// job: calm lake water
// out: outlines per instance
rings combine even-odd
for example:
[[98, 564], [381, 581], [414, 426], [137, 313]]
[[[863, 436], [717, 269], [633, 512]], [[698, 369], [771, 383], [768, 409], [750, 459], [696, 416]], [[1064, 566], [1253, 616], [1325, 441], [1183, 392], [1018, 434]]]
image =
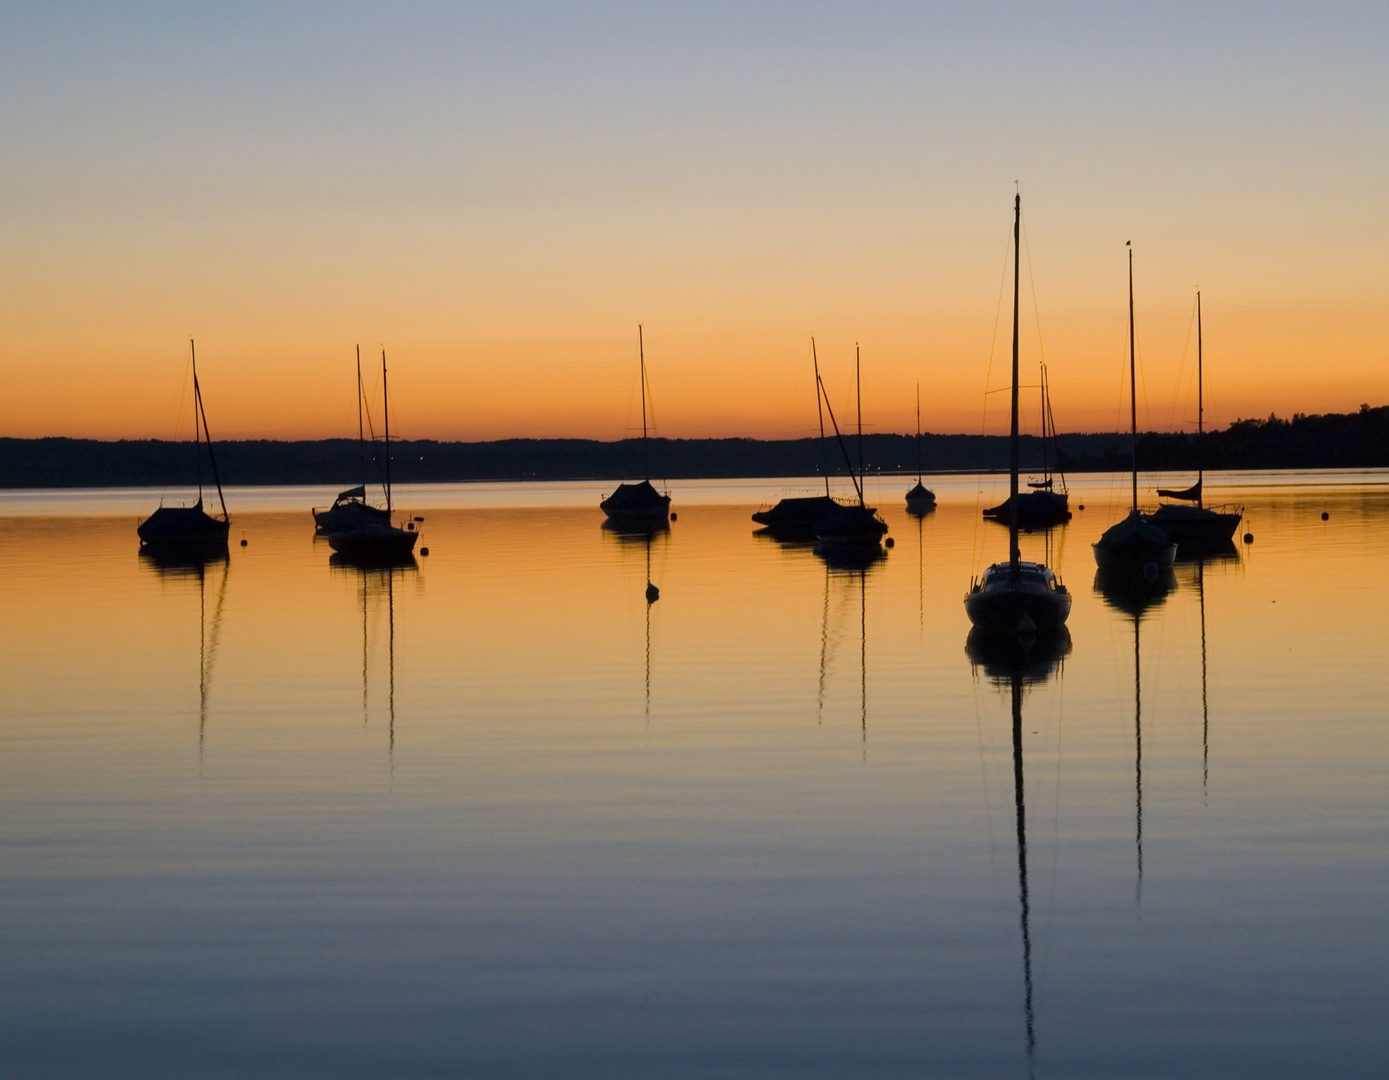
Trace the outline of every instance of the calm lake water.
[[1090, 546], [1128, 498], [1125, 478], [1084, 477], [1071, 492], [1087, 508], [1051, 537], [1051, 559], [1075, 594], [1069, 653], [1013, 674], [969, 654], [962, 598], [973, 572], [1006, 554], [1006, 531], [977, 519], [1007, 480], [940, 478], [940, 508], [918, 524], [901, 509], [908, 480], [870, 480], [897, 546], [866, 571], [832, 569], [813, 552], [754, 537], [748, 512], [790, 487], [775, 481], [671, 484], [678, 521], [648, 544], [600, 528], [600, 484], [400, 488], [397, 501], [427, 517], [418, 568], [372, 573], [334, 566], [307, 513], [332, 493], [308, 489], [231, 490], [231, 560], [199, 570], [161, 568], [138, 557], [134, 523], [159, 501], [151, 492], [0, 492], [0, 1074], [9, 1077], [905, 1077], [1384, 1077], [1389, 1066], [1389, 474], [1207, 477], [1209, 495], [1244, 504], [1255, 542], [1224, 558], [1181, 565], [1140, 604], [1096, 592]]

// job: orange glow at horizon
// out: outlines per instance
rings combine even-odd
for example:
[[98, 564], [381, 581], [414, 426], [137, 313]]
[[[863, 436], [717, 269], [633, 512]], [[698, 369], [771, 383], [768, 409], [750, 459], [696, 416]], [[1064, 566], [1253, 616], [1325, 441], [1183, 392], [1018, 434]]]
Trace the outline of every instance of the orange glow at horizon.
[[1378, 13], [1268, 12], [1253, 35], [1243, 13], [1212, 10], [1197, 33], [1175, 10], [1096, 14], [816, 7], [791, 18], [748, 8], [651, 10], [641, 19], [603, 3], [534, 13], [445, 5], [412, 15], [352, 6], [330, 21], [305, 10], [107, 11], [76, 21], [39, 8], [17, 12], [0, 47], [11, 92], [1, 97], [0, 436], [172, 437], [191, 337], [197, 340], [210, 429], [217, 438], [317, 438], [355, 435], [353, 346], [373, 373], [383, 343], [391, 359], [393, 422], [403, 436], [458, 440], [567, 436], [616, 439], [636, 432], [636, 324], [643, 323], [660, 436], [806, 437], [817, 430], [808, 346], [814, 334], [834, 407], [847, 417], [855, 342], [862, 346], [866, 430], [911, 432], [917, 382], [927, 432], [1004, 431], [1007, 378], [1010, 310], [1005, 263], [1016, 177], [1023, 200], [1021, 383], [1032, 386], [1045, 353], [1059, 431], [1108, 431], [1121, 427], [1126, 315], [1125, 240], [1134, 242], [1143, 428], [1193, 428], [1191, 309], [1198, 284], [1204, 296], [1208, 423], [1389, 403], [1389, 278], [1382, 259], [1389, 209], [1380, 192], [1389, 156], [1380, 104], [1388, 87]]

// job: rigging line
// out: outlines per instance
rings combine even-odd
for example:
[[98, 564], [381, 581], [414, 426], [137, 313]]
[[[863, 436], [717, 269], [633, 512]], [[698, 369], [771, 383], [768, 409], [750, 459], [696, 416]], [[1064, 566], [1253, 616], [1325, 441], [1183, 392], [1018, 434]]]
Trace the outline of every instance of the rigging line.
[[[181, 420], [190, 382], [189, 375], [192, 361], [190, 357], [185, 363], [183, 375], [179, 385], [178, 398], [172, 425], [172, 440], [178, 443], [181, 429]], [[161, 506], [168, 493], [167, 485], [161, 489]]]
[[[1196, 303], [1194, 299], [1190, 319], [1179, 363], [1179, 367], [1174, 386], [1172, 399], [1169, 411], [1168, 428], [1185, 427], [1185, 421], [1177, 422], [1177, 409], [1184, 379], [1188, 376], [1187, 362], [1189, 357], [1191, 340], [1196, 320]], [[1190, 404], [1191, 391], [1189, 385], [1183, 408], [1183, 413]]]
[[1025, 216], [1020, 214], [1024, 250], [1029, 273], [1029, 281], [1034, 309], [1034, 320], [1036, 327], [1040, 362], [1044, 368], [1046, 363], [1042, 333], [1040, 323], [1040, 311], [1036, 293], [1035, 282], [1030, 254], [1030, 246], [1028, 242]]

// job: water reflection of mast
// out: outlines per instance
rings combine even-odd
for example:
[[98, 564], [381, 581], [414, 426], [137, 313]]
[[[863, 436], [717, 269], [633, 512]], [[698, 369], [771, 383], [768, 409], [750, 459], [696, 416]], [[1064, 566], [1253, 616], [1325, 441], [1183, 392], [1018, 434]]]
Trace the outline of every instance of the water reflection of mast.
[[207, 638], [205, 607], [205, 588], [206, 564], [200, 564], [197, 569], [200, 595], [200, 674], [199, 743], [199, 770], [201, 775], [207, 713], [208, 696], [220, 633], [220, 626], [230, 562], [226, 561], [212, 620], [210, 645]]
[[1033, 1075], [1036, 1043], [1036, 1031], [1033, 999], [1032, 948], [1030, 925], [1030, 899], [1027, 848], [1022, 711], [1022, 701], [1027, 685], [1043, 683], [1054, 674], [1071, 648], [1070, 634], [1062, 627], [1058, 632], [1038, 638], [1027, 636], [1015, 638], [992, 635], [977, 628], [971, 632], [965, 648], [973, 664], [983, 666], [985, 673], [996, 686], [1009, 686], [1011, 700], [1012, 753], [1018, 869], [1019, 926], [1021, 935], [1023, 968], [1025, 1042], [1029, 1076]]
[[1197, 565], [1198, 595], [1199, 607], [1202, 669], [1201, 674], [1201, 692], [1203, 723], [1203, 800], [1208, 794], [1208, 773], [1209, 727], [1207, 688], [1207, 653], [1204, 593], [1204, 560], [1199, 560]]
[[862, 739], [866, 749], [866, 714], [867, 710], [866, 699], [866, 585], [867, 567], [859, 569], [861, 612], [861, 717]]
[[1030, 906], [1028, 882], [1022, 731], [1022, 703], [1023, 683], [1021, 669], [1015, 669], [1011, 679], [1013, 755], [1019, 887], [1020, 923], [1023, 950], [1025, 1019], [1029, 1072], [1031, 1072], [1035, 1050], [1035, 1038], [1030, 930]]
[[1135, 700], [1135, 832], [1137, 877], [1136, 878], [1136, 903], [1141, 904], [1143, 873], [1142, 796], [1142, 750], [1141, 727], [1141, 664], [1140, 635], [1141, 613], [1134, 613]]
[[817, 727], [822, 723], [827, 662], [828, 640], [828, 620], [830, 589], [830, 569], [827, 563], [825, 570], [825, 583], [824, 598], [822, 610], [822, 628], [818, 686], [817, 693]]

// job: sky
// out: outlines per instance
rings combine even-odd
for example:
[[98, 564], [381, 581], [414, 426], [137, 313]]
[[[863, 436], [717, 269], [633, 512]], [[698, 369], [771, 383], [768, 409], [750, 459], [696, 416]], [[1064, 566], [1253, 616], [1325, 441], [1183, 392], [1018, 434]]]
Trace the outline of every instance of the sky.
[[8, 4], [0, 14], [0, 436], [186, 436], [190, 337], [214, 437], [315, 438], [356, 434], [354, 350], [360, 344], [375, 395], [382, 348], [389, 356], [392, 429], [416, 438], [623, 437], [640, 430], [637, 325], [642, 323], [657, 433], [668, 437], [812, 435], [816, 428], [811, 336], [837, 413], [851, 408], [855, 346], [861, 350], [865, 429], [911, 432], [919, 383], [923, 429], [940, 432], [1005, 431], [1010, 308], [1006, 259], [1015, 189], [1023, 198], [1021, 382], [1032, 386], [1045, 358], [1058, 428], [1091, 431], [1120, 427], [1127, 338], [1126, 240], [1133, 243], [1141, 426], [1175, 431], [1195, 425], [1193, 295], [1202, 289], [1208, 423], [1389, 403], [1389, 63], [1389, 9], [1382, 4], [977, 5], [760, 3], [620, 4]]

